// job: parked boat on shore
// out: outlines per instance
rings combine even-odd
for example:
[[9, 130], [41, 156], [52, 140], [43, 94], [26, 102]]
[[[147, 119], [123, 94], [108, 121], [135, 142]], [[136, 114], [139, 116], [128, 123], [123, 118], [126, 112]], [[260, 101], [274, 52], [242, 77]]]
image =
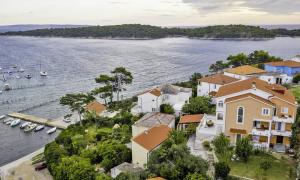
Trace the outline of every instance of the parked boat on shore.
[[26, 126], [24, 130], [24, 132], [30, 132], [36, 128], [37, 126], [37, 124], [31, 124], [27, 126]]
[[8, 118], [4, 120], [3, 123], [6, 123], [13, 120], [12, 118]]
[[0, 118], [0, 120], [4, 120], [2, 119], [6, 118], [6, 115], [1, 115]]
[[23, 129], [28, 126], [31, 125], [31, 122], [23, 122], [25, 123], [21, 124], [20, 128]]
[[35, 128], [35, 132], [39, 131], [44, 129], [45, 126], [44, 125], [40, 125]]
[[18, 126], [21, 122], [21, 120], [19, 119], [15, 119], [17, 120], [12, 121], [10, 125], [12, 127]]
[[51, 134], [55, 132], [57, 129], [58, 128], [54, 127], [47, 131], [47, 134]]

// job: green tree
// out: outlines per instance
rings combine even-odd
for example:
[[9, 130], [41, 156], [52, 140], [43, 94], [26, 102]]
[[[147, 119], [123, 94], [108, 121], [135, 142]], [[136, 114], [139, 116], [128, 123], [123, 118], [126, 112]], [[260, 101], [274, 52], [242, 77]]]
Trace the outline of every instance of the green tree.
[[233, 66], [234, 67], [243, 66], [241, 65], [246, 65], [248, 63], [248, 59], [247, 55], [243, 53], [240, 53], [236, 55], [231, 55], [227, 58], [228, 64]]
[[107, 98], [108, 98], [112, 99], [112, 95], [113, 97], [112, 92], [113, 94], [112, 89], [112, 85], [108, 84], [102, 87], [94, 88], [96, 89], [92, 90], [92, 94], [95, 95], [99, 95], [100, 98], [104, 100], [106, 106], [107, 104]]
[[99, 76], [95, 78], [96, 83], [98, 83], [102, 85], [101, 87], [96, 88], [91, 92], [95, 95], [100, 95], [100, 97], [104, 99], [107, 104], [106, 100], [109, 96], [110, 100], [111, 103], [113, 100], [113, 90], [114, 92], [113, 83], [115, 82], [115, 78], [107, 75], [99, 75]]
[[94, 180], [96, 176], [94, 167], [91, 164], [89, 160], [90, 159], [83, 158], [76, 156], [71, 156], [73, 157], [68, 157], [62, 158], [62, 160], [55, 169], [56, 169], [56, 171], [54, 175], [55, 179], [66, 180], [79, 180], [77, 179], [84, 180]]
[[54, 173], [54, 168], [55, 170], [56, 164], [58, 164], [60, 162], [63, 157], [67, 156], [67, 152], [58, 144], [54, 141], [46, 145], [45, 148], [44, 153], [45, 157], [45, 161], [46, 161], [49, 172], [52, 174]]
[[225, 180], [227, 179], [231, 169], [230, 168], [227, 163], [223, 162], [217, 162], [219, 163], [215, 163], [215, 177], [216, 179], [220, 179], [220, 178]]
[[133, 77], [131, 73], [132, 72], [127, 71], [126, 68], [122, 67], [118, 67], [111, 71], [111, 72], [114, 76], [115, 81], [114, 86], [115, 91], [116, 89], [117, 95], [117, 103], [119, 100], [119, 95], [121, 91], [126, 90], [124, 86], [124, 85], [132, 83]]
[[202, 78], [202, 74], [200, 73], [196, 73], [192, 74], [189, 80], [191, 82], [192, 86], [192, 87], [196, 87], [198, 84], [198, 80]]
[[252, 145], [249, 137], [243, 137], [237, 141], [235, 150], [236, 154], [240, 157], [246, 162], [247, 162], [249, 158], [252, 151], [253, 147]]
[[221, 154], [228, 152], [228, 151], [230, 147], [230, 141], [222, 132], [221, 134], [213, 139], [212, 143], [215, 147], [215, 149], [216, 153]]
[[300, 79], [300, 74], [296, 74], [298, 75], [294, 76], [293, 81], [293, 83], [299, 83]]
[[220, 61], [216, 61], [216, 63], [211, 65], [210, 64], [209, 70], [210, 72], [217, 73], [228, 67], [226, 63], [224, 63], [221, 59]]
[[184, 180], [207, 180], [207, 179], [203, 174], [197, 173], [189, 173], [185, 178]]
[[81, 122], [82, 117], [81, 117], [85, 110], [85, 106], [89, 103], [95, 99], [91, 94], [78, 93], [76, 94], [67, 94], [60, 99], [60, 104], [65, 106], [69, 106], [69, 107], [72, 112], [77, 111], [79, 118], [80, 123], [82, 126], [82, 120]]
[[161, 104], [160, 107], [160, 112], [163, 113], [170, 114], [174, 114], [175, 112], [173, 108], [170, 104]]
[[115, 179], [116, 180], [140, 180], [140, 178], [137, 174], [129, 173], [123, 173], [123, 172], [119, 174]]
[[190, 114], [199, 114], [208, 113], [212, 113], [214, 112], [214, 108], [211, 104], [211, 99], [209, 97], [197, 96], [199, 97], [194, 97], [189, 100], [189, 102], [188, 102], [183, 106], [182, 111], [182, 112]]

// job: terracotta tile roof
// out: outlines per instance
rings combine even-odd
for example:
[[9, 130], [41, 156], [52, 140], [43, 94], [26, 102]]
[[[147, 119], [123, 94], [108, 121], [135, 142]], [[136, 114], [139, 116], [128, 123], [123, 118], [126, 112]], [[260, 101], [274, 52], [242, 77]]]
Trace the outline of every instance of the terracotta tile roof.
[[230, 132], [232, 133], [241, 134], [246, 134], [246, 130], [240, 129], [230, 128]]
[[234, 68], [227, 69], [224, 71], [230, 73], [234, 74], [245, 75], [257, 74], [261, 73], [265, 73], [266, 71], [249, 65], [243, 65], [245, 66], [241, 66]]
[[227, 76], [223, 74], [215, 74], [213, 75], [207, 76], [200, 79], [197, 81], [210, 83], [222, 85], [237, 81], [240, 80], [229, 76]]
[[192, 115], [187, 115], [181, 116], [179, 123], [179, 124], [194, 123], [199, 123], [202, 119], [204, 115], [202, 114], [196, 114]]
[[160, 90], [157, 88], [153, 88], [155, 89], [151, 89], [146, 91], [139, 94], [137, 95], [142, 95], [148, 93], [152, 94], [153, 95], [158, 97], [162, 94]]
[[227, 103], [237, 100], [249, 97], [251, 97], [255, 99], [259, 100], [272, 106], [274, 106], [274, 102], [273, 104], [272, 102], [268, 100], [253, 94], [249, 93], [245, 94], [243, 94], [238, 96], [230, 97], [232, 98], [227, 98], [225, 101], [225, 103]]
[[275, 97], [282, 99], [296, 105], [296, 101], [294, 95], [288, 90], [284, 87], [280, 85], [274, 84], [269, 84], [266, 82], [262, 80], [255, 78], [248, 78], [250, 79], [235, 82], [227, 85], [222, 86], [217, 93], [216, 96], [217, 97], [225, 96], [231, 94], [236, 93], [254, 88], [254, 87], [261, 90], [271, 94]]
[[156, 177], [154, 178], [149, 178], [146, 180], [167, 180], [161, 177]]
[[87, 111], [94, 112], [99, 115], [100, 114], [104, 111], [106, 110], [106, 106], [96, 101], [94, 101], [92, 102], [87, 105], [86, 106], [85, 108]]
[[274, 62], [264, 63], [267, 65], [275, 66], [279, 66], [294, 67], [300, 67], [300, 62], [298, 62], [290, 60], [285, 60], [287, 61], [280, 61]]
[[138, 144], [143, 147], [149, 151], [153, 150], [155, 148], [165, 141], [168, 137], [169, 133], [172, 129], [170, 128], [166, 125], [160, 125], [158, 126], [152, 127], [152, 128], [134, 137], [133, 140], [134, 141]]

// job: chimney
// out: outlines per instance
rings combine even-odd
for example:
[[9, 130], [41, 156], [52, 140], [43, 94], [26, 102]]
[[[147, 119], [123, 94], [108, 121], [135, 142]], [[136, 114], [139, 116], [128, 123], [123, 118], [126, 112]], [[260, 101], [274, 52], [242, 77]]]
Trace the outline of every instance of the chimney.
[[253, 81], [252, 84], [252, 88], [255, 89], [256, 89], [256, 82]]

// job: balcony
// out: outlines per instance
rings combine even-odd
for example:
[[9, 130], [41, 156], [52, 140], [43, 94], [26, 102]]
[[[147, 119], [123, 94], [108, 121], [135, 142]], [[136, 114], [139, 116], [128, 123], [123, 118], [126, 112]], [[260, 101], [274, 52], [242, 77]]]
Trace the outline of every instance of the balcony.
[[253, 147], [256, 148], [262, 149], [269, 148], [269, 144], [266, 142], [253, 142]]
[[270, 131], [268, 129], [262, 128], [255, 128], [253, 129], [252, 129], [251, 133], [252, 135], [263, 136], [270, 136]]
[[292, 133], [291, 131], [286, 131], [276, 130], [272, 130], [271, 133], [272, 135], [281, 136], [285, 136], [289, 137], [293, 134]]
[[280, 116], [282, 117], [274, 116], [273, 119], [274, 122], [280, 122], [289, 123], [293, 123], [294, 122], [294, 118], [286, 116]]

